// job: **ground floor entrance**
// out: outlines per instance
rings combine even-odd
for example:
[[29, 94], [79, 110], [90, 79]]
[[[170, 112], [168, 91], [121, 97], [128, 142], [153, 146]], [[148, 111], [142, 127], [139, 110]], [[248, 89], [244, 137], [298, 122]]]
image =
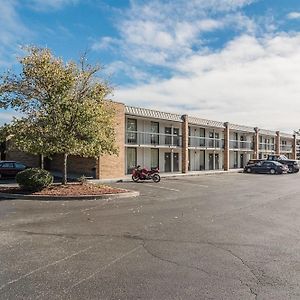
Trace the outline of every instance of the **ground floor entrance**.
[[145, 168], [150, 169], [155, 167], [159, 168], [160, 172], [181, 172], [181, 151], [177, 149], [163, 148], [126, 147], [126, 153], [125, 160], [126, 158], [125, 166], [126, 164], [125, 170], [126, 174], [131, 174], [133, 168], [138, 165]]
[[189, 152], [189, 170], [192, 171], [216, 170], [220, 170], [223, 169], [223, 155], [222, 151], [195, 150], [191, 149], [190, 149]]

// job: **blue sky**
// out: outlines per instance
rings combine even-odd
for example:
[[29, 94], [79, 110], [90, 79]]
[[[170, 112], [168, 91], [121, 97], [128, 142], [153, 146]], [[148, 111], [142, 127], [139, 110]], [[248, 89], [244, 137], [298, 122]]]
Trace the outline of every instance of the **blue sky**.
[[[155, 0], [150, 1], [52, 0], [0, 0], [0, 72], [13, 67], [17, 72], [16, 56], [21, 55], [20, 45], [33, 44], [52, 49], [55, 55], [62, 57], [66, 60], [77, 59], [82, 52], [86, 50], [91, 61], [101, 63], [104, 67], [103, 76], [108, 77], [115, 88], [113, 99], [133, 105], [181, 113], [186, 113], [201, 117], [290, 132], [300, 127], [300, 85], [298, 81], [300, 70], [300, 0], [272, 0], [265, 1], [253, 0], [175, 0], [171, 1]], [[10, 120], [14, 112], [0, 110], [0, 124]]]

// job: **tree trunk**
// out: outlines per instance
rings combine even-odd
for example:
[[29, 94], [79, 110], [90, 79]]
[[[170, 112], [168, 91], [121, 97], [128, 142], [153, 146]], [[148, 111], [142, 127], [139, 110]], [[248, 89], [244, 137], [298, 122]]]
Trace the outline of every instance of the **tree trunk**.
[[44, 169], [44, 156], [42, 153], [40, 156], [40, 168], [43, 169]]
[[64, 155], [63, 168], [63, 174], [62, 183], [63, 185], [67, 184], [67, 162], [68, 154], [65, 153]]

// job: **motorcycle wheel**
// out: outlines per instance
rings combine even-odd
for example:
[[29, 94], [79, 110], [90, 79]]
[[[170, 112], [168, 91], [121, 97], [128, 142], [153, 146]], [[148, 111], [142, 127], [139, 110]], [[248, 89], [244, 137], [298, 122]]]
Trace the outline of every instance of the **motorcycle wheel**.
[[158, 174], [154, 174], [152, 177], [152, 180], [156, 183], [160, 182], [161, 179], [159, 175]]
[[138, 182], [139, 181], [139, 177], [137, 176], [132, 175], [132, 179], [134, 182]]

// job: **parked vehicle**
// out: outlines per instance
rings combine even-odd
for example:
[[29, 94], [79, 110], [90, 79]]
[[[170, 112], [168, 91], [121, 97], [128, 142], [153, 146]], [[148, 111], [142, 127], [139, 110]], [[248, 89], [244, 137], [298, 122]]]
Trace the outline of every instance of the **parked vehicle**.
[[157, 183], [159, 182], [161, 178], [160, 177], [158, 168], [151, 168], [151, 170], [145, 169], [147, 168], [142, 168], [139, 166], [137, 166], [133, 171], [132, 175], [132, 179], [134, 182], [138, 182], [140, 180], [152, 180]]
[[[284, 165], [287, 165], [288, 167], [288, 172], [291, 173], [295, 173], [299, 172], [299, 165], [297, 160], [288, 159], [286, 156], [282, 155], [268, 155], [267, 161], [276, 161]], [[266, 161], [267, 160], [257, 159], [250, 159], [247, 165], [249, 165], [264, 161]]]
[[276, 174], [280, 174], [287, 173], [288, 171], [288, 166], [282, 164], [276, 161], [259, 161], [259, 162], [245, 166], [244, 171], [244, 172], [251, 173], [259, 173], [272, 174], [272, 175]]
[[28, 167], [22, 163], [14, 161], [0, 161], [0, 178], [7, 177], [15, 177], [18, 172], [22, 171]]

